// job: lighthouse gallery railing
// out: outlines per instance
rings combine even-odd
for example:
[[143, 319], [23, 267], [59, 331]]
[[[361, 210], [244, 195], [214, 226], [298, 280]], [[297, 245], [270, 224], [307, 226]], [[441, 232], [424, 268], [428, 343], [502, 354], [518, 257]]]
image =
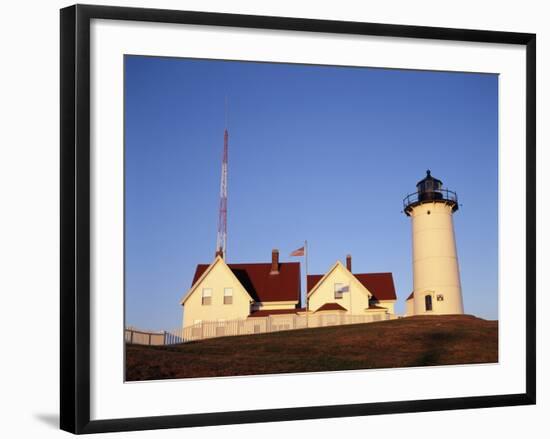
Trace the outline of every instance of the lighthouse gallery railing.
[[430, 191], [418, 191], [407, 195], [403, 200], [403, 208], [405, 209], [410, 206], [421, 202], [428, 201], [447, 201], [455, 203], [458, 203], [458, 200], [456, 192], [446, 189], [434, 189]]

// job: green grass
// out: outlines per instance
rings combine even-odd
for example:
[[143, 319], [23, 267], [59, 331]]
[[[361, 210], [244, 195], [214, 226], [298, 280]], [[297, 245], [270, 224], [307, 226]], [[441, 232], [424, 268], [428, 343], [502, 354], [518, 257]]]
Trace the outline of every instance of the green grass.
[[205, 340], [170, 346], [148, 346], [126, 345], [126, 377], [127, 381], [185, 378], [347, 370], [381, 368], [427, 366], [481, 363], [493, 363], [498, 361], [498, 321], [489, 321], [470, 316], [419, 316], [375, 323], [315, 328], [264, 334], [227, 337]]

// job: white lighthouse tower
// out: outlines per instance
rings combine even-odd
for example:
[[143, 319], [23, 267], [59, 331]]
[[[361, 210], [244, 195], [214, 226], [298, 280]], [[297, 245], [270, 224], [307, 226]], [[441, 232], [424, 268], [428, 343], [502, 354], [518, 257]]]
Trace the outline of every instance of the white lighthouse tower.
[[409, 195], [403, 200], [405, 214], [411, 218], [412, 222], [413, 248], [413, 292], [407, 300], [407, 315], [430, 314], [464, 314], [459, 270], [453, 222], [453, 214], [458, 210], [457, 193], [443, 188], [443, 182], [431, 176], [429, 169], [426, 177], [417, 183], [417, 192]]

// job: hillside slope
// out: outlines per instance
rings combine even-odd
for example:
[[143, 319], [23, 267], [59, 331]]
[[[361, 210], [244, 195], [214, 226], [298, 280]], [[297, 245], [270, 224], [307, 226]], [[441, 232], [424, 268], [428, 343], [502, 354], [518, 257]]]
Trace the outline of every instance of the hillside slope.
[[170, 346], [148, 346], [126, 345], [126, 377], [127, 381], [182, 378], [324, 371], [480, 363], [498, 362], [498, 321], [489, 321], [470, 316], [418, 316], [382, 322], [298, 330], [264, 334], [218, 338]]

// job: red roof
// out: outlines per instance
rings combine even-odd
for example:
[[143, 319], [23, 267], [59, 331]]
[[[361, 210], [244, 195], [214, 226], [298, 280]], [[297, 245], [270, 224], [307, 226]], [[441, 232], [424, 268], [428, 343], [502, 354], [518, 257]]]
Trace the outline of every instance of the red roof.
[[250, 317], [263, 317], [271, 315], [286, 314], [295, 314], [299, 312], [303, 312], [306, 310], [303, 308], [296, 308], [294, 309], [288, 309], [266, 310], [262, 310], [252, 311], [249, 316]]
[[[357, 280], [371, 292], [375, 300], [396, 300], [396, 296], [392, 273], [353, 273]], [[307, 280], [307, 286], [308, 292], [320, 281], [323, 275], [308, 275]]]
[[369, 307], [365, 310], [386, 310], [387, 312], [387, 308], [375, 305], [369, 305]]
[[[258, 302], [289, 301], [298, 301], [300, 304], [300, 266], [299, 262], [289, 262], [285, 263], [279, 263], [279, 274], [270, 274], [271, 268], [271, 263], [259, 263], [227, 264], [233, 273], [254, 300]], [[192, 284], [193, 286], [210, 265], [207, 264], [199, 264], [196, 269]]]
[[376, 300], [396, 300], [396, 295], [392, 273], [366, 273], [362, 274], [353, 274], [373, 295]]
[[335, 303], [326, 303], [323, 305], [314, 312], [323, 311], [335, 310], [340, 311], [346, 311], [348, 310], [340, 305], [341, 304]]
[[324, 275], [308, 275], [307, 278], [307, 288], [308, 294], [314, 286], [320, 281], [323, 276]]

